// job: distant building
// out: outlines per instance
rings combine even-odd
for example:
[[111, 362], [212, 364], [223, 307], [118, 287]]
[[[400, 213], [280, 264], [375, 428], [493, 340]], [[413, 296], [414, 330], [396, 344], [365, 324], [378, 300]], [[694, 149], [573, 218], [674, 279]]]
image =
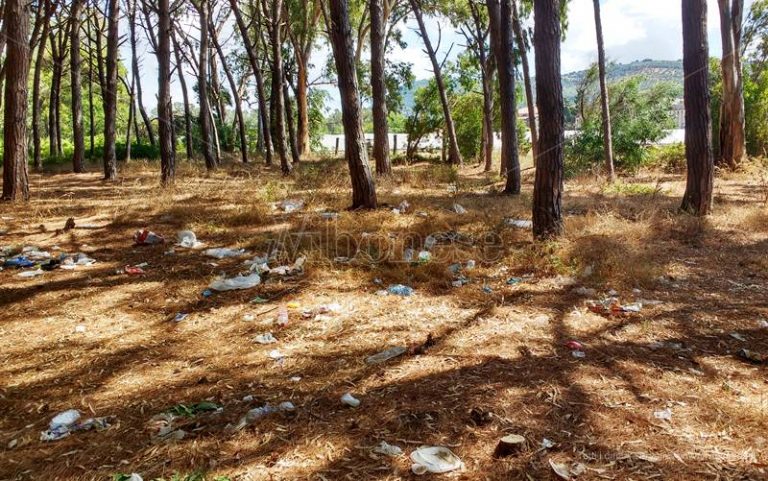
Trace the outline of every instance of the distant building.
[[684, 101], [682, 98], [676, 100], [672, 108], [672, 112], [675, 122], [675, 129], [685, 129], [685, 110]]

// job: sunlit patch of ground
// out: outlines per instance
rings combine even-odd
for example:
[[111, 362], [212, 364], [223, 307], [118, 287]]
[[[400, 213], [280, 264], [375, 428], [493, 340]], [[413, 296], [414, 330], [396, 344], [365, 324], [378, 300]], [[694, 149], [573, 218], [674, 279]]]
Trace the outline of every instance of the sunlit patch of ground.
[[[196, 471], [243, 480], [302, 479], [413, 479], [407, 457], [388, 458], [370, 452], [382, 439], [409, 452], [423, 444], [449, 446], [467, 465], [445, 479], [550, 479], [549, 459], [584, 464], [582, 479], [763, 479], [768, 477], [768, 367], [746, 364], [735, 355], [743, 347], [768, 354], [768, 292], [768, 187], [754, 174], [730, 174], [717, 180], [715, 216], [702, 221], [676, 212], [684, 184], [680, 177], [647, 172], [610, 187], [593, 178], [567, 182], [565, 204], [567, 237], [557, 242], [533, 244], [529, 231], [504, 226], [504, 218], [530, 219], [531, 177], [517, 199], [490, 194], [500, 189], [499, 179], [469, 166], [458, 171], [428, 164], [397, 168], [394, 177], [379, 182], [379, 201], [388, 206], [374, 212], [345, 212], [350, 196], [344, 162], [312, 162], [287, 179], [262, 166], [228, 167], [208, 176], [197, 168], [184, 167], [174, 190], [160, 190], [156, 170], [139, 163], [124, 169], [119, 184], [103, 184], [98, 173], [32, 175], [33, 201], [27, 206], [0, 205], [0, 246], [36, 245], [46, 250], [89, 253], [99, 263], [73, 271], [53, 271], [35, 279], [20, 279], [15, 270], [0, 271], [0, 480], [103, 480], [118, 472], [139, 472], [145, 480]], [[201, 296], [215, 276], [243, 272], [242, 259], [214, 260], [192, 250], [132, 246], [133, 231], [146, 227], [173, 241], [178, 230], [191, 229], [209, 247], [237, 247], [262, 256], [275, 248], [285, 264], [302, 255], [308, 259], [304, 275], [271, 281], [251, 290]], [[190, 420], [183, 441], [153, 443], [151, 417], [175, 405], [205, 400], [222, 405], [224, 411]], [[39, 436], [55, 413], [74, 407], [89, 416], [116, 416], [113, 426], [104, 432], [81, 432], [56, 442], [42, 443]], [[641, 313], [609, 318], [590, 312], [584, 304], [612, 289], [626, 302], [647, 301]], [[286, 401], [296, 405], [296, 416], [272, 415], [237, 433], [226, 428], [252, 408]], [[430, 262], [414, 265], [401, 262], [406, 248], [419, 252], [428, 235], [453, 231], [463, 235], [459, 243], [434, 247]], [[500, 436], [515, 433], [529, 441], [522, 453], [496, 461], [491, 456]], [[463, 273], [471, 282], [456, 289], [448, 265], [472, 259], [478, 266]], [[368, 365], [366, 357], [400, 344], [409, 352], [384, 364]], [[398, 282], [414, 287], [417, 295], [407, 298], [378, 295], [380, 290]], [[303, 199], [306, 207], [290, 215], [272, 207], [284, 199]], [[340, 311], [304, 319], [302, 310], [337, 303]], [[564, 344], [572, 339], [584, 343], [586, 358], [575, 358]], [[343, 406], [339, 398], [349, 391], [363, 402], [357, 410]], [[284, 329], [274, 324], [280, 306], [288, 306], [290, 322]], [[148, 262], [144, 276], [127, 276], [123, 267]], [[273, 332], [279, 343], [260, 346], [253, 337]], [[391, 212], [405, 199], [411, 204], [408, 214]], [[577, 295], [575, 287], [596, 288], [595, 295]], [[278, 363], [268, 355], [274, 348], [287, 357]], [[68, 217], [80, 227], [60, 233]], [[669, 408], [671, 420], [658, 419], [653, 414]], [[179, 311], [190, 315], [179, 324], [171, 321]], [[468, 211], [462, 216], [450, 210], [456, 202]], [[325, 211], [340, 212], [338, 220], [323, 219]], [[340, 256], [353, 258], [350, 264], [333, 261]], [[544, 437], [555, 445], [541, 450]]]

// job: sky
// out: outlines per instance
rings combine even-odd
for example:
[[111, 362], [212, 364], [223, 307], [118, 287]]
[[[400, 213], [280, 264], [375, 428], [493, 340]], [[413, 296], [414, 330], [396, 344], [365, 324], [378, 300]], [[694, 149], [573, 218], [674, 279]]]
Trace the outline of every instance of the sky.
[[[682, 58], [681, 0], [601, 0], [601, 6], [606, 53], [609, 61], [624, 63], [648, 58], [656, 60], [676, 60]], [[566, 38], [562, 46], [561, 60], [563, 73], [585, 69], [597, 60], [593, 5], [592, 0], [569, 0], [569, 27]], [[397, 49], [389, 55], [396, 59], [411, 62], [416, 79], [426, 79], [432, 76], [430, 60], [422, 51], [422, 41], [413, 29], [415, 21], [401, 26], [407, 45], [405, 49]], [[154, 57], [145, 47], [140, 47], [142, 82], [145, 104], [151, 111], [156, 104], [157, 82], [157, 72]], [[446, 20], [426, 19], [434, 42], [437, 37], [437, 21], [442, 25], [442, 40], [438, 56], [442, 59], [453, 43], [449, 58], [454, 59], [462, 49], [463, 38], [459, 33], [453, 32]], [[721, 56], [721, 46], [717, 0], [708, 0], [709, 12], [708, 24], [710, 47], [710, 56]], [[318, 77], [330, 50], [325, 43], [315, 49], [312, 59], [315, 68], [309, 79]], [[333, 86], [324, 86], [331, 96], [327, 106], [332, 109], [338, 107], [338, 90]], [[175, 101], [180, 101], [181, 95], [178, 84], [175, 80], [171, 91]], [[130, 60], [130, 52], [125, 46], [121, 54], [124, 60]], [[745, 0], [746, 12], [754, 0]], [[233, 35], [229, 43], [231, 48], [238, 37]]]

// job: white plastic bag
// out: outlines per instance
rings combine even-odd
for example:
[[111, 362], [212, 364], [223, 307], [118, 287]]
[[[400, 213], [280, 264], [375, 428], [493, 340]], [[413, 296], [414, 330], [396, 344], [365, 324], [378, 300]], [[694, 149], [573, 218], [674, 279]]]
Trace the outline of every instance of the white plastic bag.
[[220, 278], [215, 280], [209, 285], [209, 289], [222, 292], [223, 291], [240, 290], [253, 288], [261, 283], [261, 279], [258, 273], [254, 273], [247, 276], [239, 275], [232, 278]]
[[428, 473], [440, 474], [464, 468], [464, 463], [452, 452], [448, 448], [442, 447], [422, 446], [409, 455], [413, 463], [411, 469], [414, 474], [421, 475]]

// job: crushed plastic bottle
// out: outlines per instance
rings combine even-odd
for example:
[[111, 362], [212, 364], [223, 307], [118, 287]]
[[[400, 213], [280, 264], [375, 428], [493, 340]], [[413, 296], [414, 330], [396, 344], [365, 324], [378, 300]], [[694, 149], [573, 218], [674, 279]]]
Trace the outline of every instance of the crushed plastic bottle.
[[177, 246], [181, 247], [186, 248], [196, 249], [202, 247], [204, 244], [198, 240], [194, 232], [189, 230], [177, 232]]
[[411, 469], [414, 474], [421, 475], [428, 473], [440, 474], [462, 469], [464, 465], [460, 458], [447, 448], [443, 447], [422, 446], [409, 455], [413, 463]]
[[220, 291], [225, 291], [249, 289], [261, 284], [261, 279], [258, 273], [253, 273], [246, 276], [241, 275], [231, 278], [220, 278], [213, 281], [209, 286], [209, 290]]
[[415, 292], [413, 288], [400, 284], [390, 286], [387, 290], [387, 293], [391, 295], [395, 295], [403, 297], [408, 297], [412, 296]]
[[402, 346], [395, 346], [379, 353], [372, 355], [367, 358], [365, 362], [370, 365], [379, 364], [387, 361], [397, 357], [407, 352], [406, 348]]
[[264, 333], [266, 334], [261, 334], [255, 337], [254, 338], [254, 342], [264, 345], [277, 343], [277, 339], [274, 337], [272, 333]]
[[353, 396], [351, 393], [345, 393], [341, 398], [342, 405], [343, 404], [353, 408], [357, 408], [361, 403], [361, 401]]
[[277, 325], [282, 328], [286, 327], [289, 323], [289, 314], [286, 306], [282, 305], [278, 309], [278, 313], [276, 321]]
[[375, 453], [380, 454], [387, 456], [393, 457], [402, 456], [403, 452], [401, 448], [395, 445], [391, 445], [385, 441], [381, 441], [378, 445], [374, 447], [372, 451]]

